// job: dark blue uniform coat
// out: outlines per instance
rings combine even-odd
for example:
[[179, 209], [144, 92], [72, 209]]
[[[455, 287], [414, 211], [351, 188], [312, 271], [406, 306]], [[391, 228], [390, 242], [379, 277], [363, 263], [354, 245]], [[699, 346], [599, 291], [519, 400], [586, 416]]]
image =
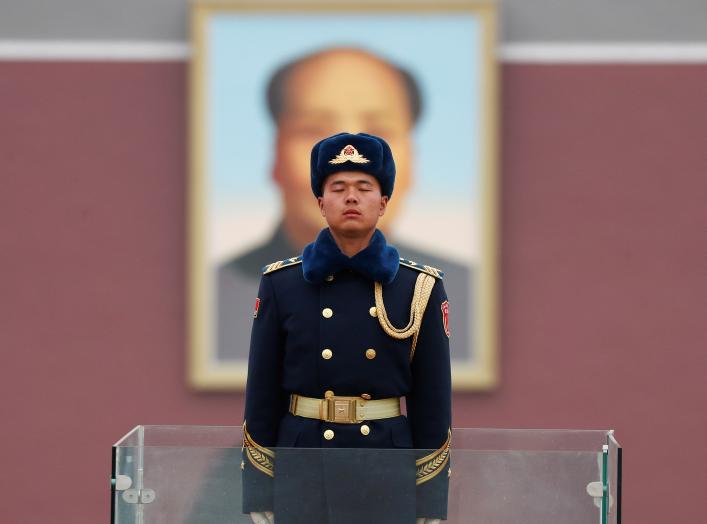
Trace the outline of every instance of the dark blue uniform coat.
[[[277, 524], [306, 522], [331, 524], [377, 522], [412, 524], [416, 517], [446, 518], [449, 462], [448, 455], [451, 421], [451, 387], [446, 295], [439, 271], [400, 259], [394, 247], [387, 245], [381, 231], [376, 231], [368, 247], [350, 259], [337, 246], [326, 228], [301, 256], [267, 266], [261, 279], [252, 331], [246, 396], [243, 512], [274, 510]], [[352, 424], [340, 424], [295, 416], [288, 412], [290, 394], [323, 399], [328, 390], [339, 396], [369, 396], [373, 399], [406, 397], [407, 415]], [[386, 333], [371, 310], [375, 306], [374, 281], [383, 283], [383, 299], [389, 319], [396, 328], [408, 325], [415, 282], [421, 270], [437, 276], [423, 319], [413, 359], [410, 361], [412, 338], [397, 341]], [[335, 432], [331, 440], [324, 439], [326, 429]], [[371, 429], [367, 436], [360, 431], [363, 423]], [[333, 451], [305, 450], [300, 448], [329, 448]], [[369, 349], [375, 350], [375, 358], [365, 356]], [[324, 349], [331, 351], [331, 358], [323, 358]], [[327, 318], [323, 312], [327, 307], [333, 313]], [[416, 466], [415, 459], [426, 458]]]

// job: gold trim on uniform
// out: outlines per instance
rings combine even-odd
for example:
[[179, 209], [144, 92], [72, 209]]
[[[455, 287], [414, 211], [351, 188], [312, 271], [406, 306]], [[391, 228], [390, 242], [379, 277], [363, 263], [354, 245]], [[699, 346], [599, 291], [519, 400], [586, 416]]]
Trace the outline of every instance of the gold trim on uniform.
[[405, 259], [401, 257], [399, 260], [400, 264], [418, 271], [426, 273], [436, 278], [443, 279], [444, 275], [444, 272], [437, 268], [424, 264], [420, 264], [416, 262], [411, 260]]
[[416, 460], [417, 471], [416, 476], [416, 485], [422, 484], [430, 480], [443, 471], [444, 467], [448, 463], [449, 459], [451, 442], [451, 428], [448, 431], [448, 438], [441, 448], [426, 456]]
[[243, 444], [242, 449], [246, 449], [246, 455], [249, 461], [256, 469], [269, 476], [274, 478], [274, 461], [275, 453], [271, 450], [256, 443], [247, 431], [246, 426], [246, 422], [243, 423]]
[[442, 274], [439, 269], [432, 267], [433, 266], [424, 265], [423, 268], [427, 273], [437, 278], [442, 278]]
[[410, 355], [410, 360], [412, 360], [415, 351], [423, 316], [436, 281], [428, 272], [423, 272], [418, 275], [415, 286], [410, 308], [410, 319], [406, 327], [400, 328], [393, 326], [387, 315], [383, 299], [383, 290], [381, 282], [374, 282], [374, 291], [377, 315], [379, 322], [385, 333], [394, 338], [400, 340], [413, 336]]
[[277, 270], [297, 264], [302, 262], [302, 256], [298, 256], [278, 261], [268, 264], [262, 268], [262, 274], [267, 274]]

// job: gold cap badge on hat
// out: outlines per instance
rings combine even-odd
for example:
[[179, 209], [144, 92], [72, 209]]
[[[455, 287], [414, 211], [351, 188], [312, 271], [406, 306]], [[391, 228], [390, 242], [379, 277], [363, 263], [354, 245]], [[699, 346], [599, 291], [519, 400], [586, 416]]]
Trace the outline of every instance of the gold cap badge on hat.
[[351, 145], [346, 145], [337, 156], [329, 161], [330, 164], [340, 164], [349, 161], [356, 163], [363, 164], [371, 162], [363, 156], [359, 154], [355, 147]]

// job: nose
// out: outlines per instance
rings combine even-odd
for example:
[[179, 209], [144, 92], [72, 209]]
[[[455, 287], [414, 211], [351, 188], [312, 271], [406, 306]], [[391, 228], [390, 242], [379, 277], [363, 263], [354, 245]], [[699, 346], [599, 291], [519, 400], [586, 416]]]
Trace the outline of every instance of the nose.
[[354, 188], [352, 188], [347, 192], [346, 199], [346, 203], [349, 204], [357, 204], [358, 202], [358, 197], [356, 193]]

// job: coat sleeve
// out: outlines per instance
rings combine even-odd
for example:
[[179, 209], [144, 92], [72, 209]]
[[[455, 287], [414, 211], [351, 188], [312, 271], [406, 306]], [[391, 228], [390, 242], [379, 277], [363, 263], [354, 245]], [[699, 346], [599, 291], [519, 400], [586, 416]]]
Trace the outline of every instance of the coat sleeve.
[[284, 338], [271, 277], [266, 275], [261, 278], [253, 321], [249, 356], [243, 431], [244, 435], [241, 467], [243, 471], [243, 513], [257, 511], [270, 511], [274, 508], [272, 500], [275, 458], [275, 453], [272, 448], [276, 445], [279, 424], [287, 409], [287, 398], [282, 389], [282, 368], [284, 348]]
[[450, 461], [451, 421], [451, 378], [448, 321], [448, 303], [442, 280], [437, 279], [426, 308], [411, 365], [412, 383], [411, 393], [407, 397], [407, 411], [412, 430], [414, 446], [417, 450], [417, 482], [416, 513], [418, 517], [446, 519]]

